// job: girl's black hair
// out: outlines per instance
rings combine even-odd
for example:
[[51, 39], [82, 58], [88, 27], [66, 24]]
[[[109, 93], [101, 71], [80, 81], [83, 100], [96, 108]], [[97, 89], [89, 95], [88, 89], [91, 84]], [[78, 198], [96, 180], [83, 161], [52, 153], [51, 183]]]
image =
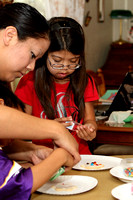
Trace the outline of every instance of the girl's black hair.
[[[74, 95], [74, 101], [76, 105], [79, 109], [79, 113], [78, 120], [80, 120], [84, 115], [85, 104], [84, 103], [84, 94], [86, 86], [88, 82], [88, 78], [86, 73], [85, 62], [85, 55], [84, 51], [85, 47], [85, 42], [84, 33], [82, 28], [78, 22], [71, 18], [65, 17], [55, 17], [50, 19], [49, 23], [50, 27], [50, 37], [51, 43], [47, 53], [43, 56], [41, 60], [38, 60], [36, 67], [35, 80], [35, 89], [38, 97], [43, 107], [46, 114], [49, 119], [53, 119], [55, 118], [56, 102], [56, 94], [53, 82], [53, 78], [47, 68], [46, 62], [48, 54], [48, 53], [57, 51], [66, 50], [70, 52], [75, 55], [80, 55], [80, 63], [81, 67], [75, 70], [70, 76], [70, 83], [67, 92], [69, 95], [72, 91]], [[55, 110], [52, 106], [51, 101], [51, 90], [53, 90], [55, 95], [54, 103], [55, 105]], [[43, 66], [44, 67], [39, 67], [39, 66]]]
[[7, 106], [21, 110], [24, 112], [25, 112], [25, 106], [24, 104], [12, 91], [9, 83], [0, 81], [0, 98], [4, 100], [4, 104]]
[[49, 26], [47, 21], [36, 9], [29, 5], [24, 3], [14, 3], [10, 4], [6, 4], [4, 7], [0, 8], [0, 29], [4, 29], [9, 26], [13, 26], [17, 29], [18, 37], [20, 40], [24, 40], [28, 38], [28, 37], [37, 38], [48, 38], [49, 32]]

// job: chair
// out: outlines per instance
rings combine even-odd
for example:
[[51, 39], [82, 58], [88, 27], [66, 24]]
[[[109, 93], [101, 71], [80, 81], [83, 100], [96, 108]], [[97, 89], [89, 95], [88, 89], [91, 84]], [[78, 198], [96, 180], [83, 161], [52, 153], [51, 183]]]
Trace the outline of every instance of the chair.
[[87, 74], [88, 74], [93, 77], [98, 91], [100, 97], [104, 95], [106, 91], [105, 80], [104, 81], [104, 76], [102, 72], [102, 69], [98, 69], [97, 72], [95, 72], [91, 70], [87, 70]]
[[133, 146], [121, 145], [108, 144], [104, 144], [102, 145], [101, 145], [94, 150], [93, 153], [93, 154], [98, 155], [132, 155], [133, 153]]

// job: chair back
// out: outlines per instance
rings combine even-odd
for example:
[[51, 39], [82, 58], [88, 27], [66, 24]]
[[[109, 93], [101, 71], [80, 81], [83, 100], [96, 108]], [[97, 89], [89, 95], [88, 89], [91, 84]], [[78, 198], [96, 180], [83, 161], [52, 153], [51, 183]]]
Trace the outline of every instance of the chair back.
[[94, 80], [98, 91], [100, 97], [104, 95], [106, 91], [105, 80], [104, 81], [104, 76], [101, 69], [98, 69], [97, 72], [95, 72], [91, 70], [87, 70], [87, 74], [88, 74], [93, 77]]

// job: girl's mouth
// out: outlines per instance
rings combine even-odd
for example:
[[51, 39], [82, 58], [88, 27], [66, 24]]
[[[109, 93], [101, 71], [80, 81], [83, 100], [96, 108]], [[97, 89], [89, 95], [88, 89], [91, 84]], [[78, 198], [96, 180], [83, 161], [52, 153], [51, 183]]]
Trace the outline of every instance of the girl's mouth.
[[64, 77], [68, 76], [67, 75], [67, 73], [59, 73], [58, 76], [63, 78]]

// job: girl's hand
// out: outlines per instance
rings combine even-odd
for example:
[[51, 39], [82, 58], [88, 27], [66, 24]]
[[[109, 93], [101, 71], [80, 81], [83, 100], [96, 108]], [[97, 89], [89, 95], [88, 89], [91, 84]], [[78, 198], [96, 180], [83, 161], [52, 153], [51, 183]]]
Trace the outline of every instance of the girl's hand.
[[[66, 161], [63, 166], [65, 166], [65, 172], [70, 170], [74, 165], [74, 159], [72, 155], [66, 151], [65, 153], [66, 159], [67, 157]], [[64, 150], [64, 149], [63, 148], [63, 150]]]
[[84, 125], [78, 126], [76, 132], [78, 137], [85, 140], [86, 141], [90, 140], [90, 141], [94, 139], [96, 136], [96, 132], [97, 128], [94, 124], [90, 122], [91, 123], [88, 123]]
[[[72, 117], [70, 116], [68, 117], [56, 118], [55, 120], [59, 122], [66, 127], [69, 126], [73, 125], [72, 124], [71, 120], [72, 122]], [[67, 123], [66, 124], [66, 122], [67, 122]]]
[[[35, 150], [26, 152], [25, 155], [26, 153], [29, 158], [29, 162], [23, 162], [25, 163], [21, 162], [20, 165], [24, 168], [28, 168], [32, 166], [37, 165], [47, 158], [49, 156], [50, 156], [53, 151], [53, 149], [49, 148], [44, 146], [44, 147], [36, 149]], [[42, 146], [37, 145], [40, 147]]]
[[53, 149], [49, 148], [44, 146], [43, 148], [39, 148], [31, 152], [30, 151], [31, 157], [31, 161], [34, 165], [38, 164], [43, 160], [47, 158], [53, 151]]
[[64, 166], [66, 171], [70, 170], [74, 165], [75, 164], [74, 160], [75, 160], [73, 156], [64, 149], [62, 148], [58, 148], [52, 152], [48, 157], [37, 165], [31, 167], [32, 172], [33, 176], [33, 186], [31, 192], [32, 193], [36, 191], [39, 187], [47, 182], [61, 166]]
[[[56, 151], [55, 149], [53, 153], [57, 152], [60, 154], [58, 155], [62, 157], [63, 155], [63, 161], [64, 159], [62, 166], [66, 167], [65, 168], [65, 172], [69, 170], [75, 165], [73, 156], [67, 151], [66, 150], [61, 148], [57, 148]], [[57, 156], [56, 154], [55, 157]], [[57, 159], [59, 158], [58, 156]], [[61, 157], [60, 160], [61, 162]]]
[[53, 149], [44, 146], [33, 144], [33, 143], [21, 140], [16, 140], [18, 139], [14, 140], [7, 146], [3, 147], [3, 151], [7, 154], [9, 158], [13, 160], [17, 160], [26, 161], [32, 163], [34, 165], [38, 164], [39, 163], [43, 160], [47, 158], [53, 151]]

